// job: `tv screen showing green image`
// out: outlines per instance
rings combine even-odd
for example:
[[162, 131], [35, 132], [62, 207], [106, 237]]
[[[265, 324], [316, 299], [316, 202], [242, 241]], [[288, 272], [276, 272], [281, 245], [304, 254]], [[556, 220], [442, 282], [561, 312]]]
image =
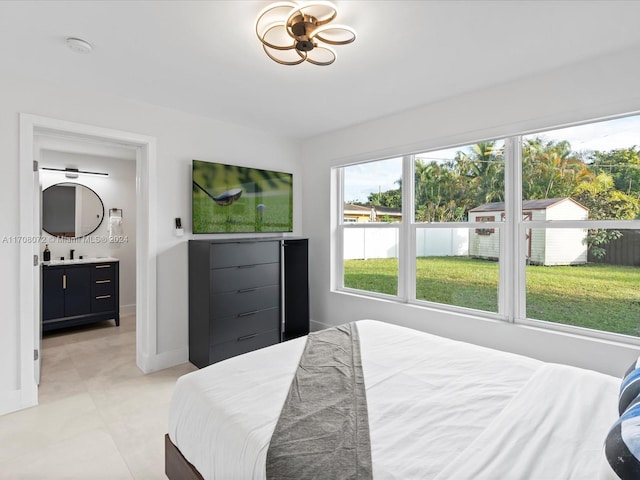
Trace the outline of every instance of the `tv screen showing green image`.
[[193, 160], [192, 165], [192, 226], [194, 234], [221, 233], [293, 232], [292, 189], [292, 174], [288, 173], [209, 162]]

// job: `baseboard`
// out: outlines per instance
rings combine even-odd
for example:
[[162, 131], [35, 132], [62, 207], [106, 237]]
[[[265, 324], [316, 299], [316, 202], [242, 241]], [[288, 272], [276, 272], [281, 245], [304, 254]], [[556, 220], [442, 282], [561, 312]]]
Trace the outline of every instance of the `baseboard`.
[[131, 304], [129, 305], [120, 305], [120, 314], [122, 315], [135, 314], [136, 312], [136, 304]]
[[151, 356], [140, 356], [137, 363], [139, 368], [146, 374], [172, 367], [184, 363], [188, 362], [188, 347], [184, 347], [182, 348], [176, 349]]
[[12, 391], [4, 392], [0, 393], [0, 415], [2, 415], [10, 413], [37, 405], [37, 397], [34, 395], [26, 394], [21, 390], [14, 390]]

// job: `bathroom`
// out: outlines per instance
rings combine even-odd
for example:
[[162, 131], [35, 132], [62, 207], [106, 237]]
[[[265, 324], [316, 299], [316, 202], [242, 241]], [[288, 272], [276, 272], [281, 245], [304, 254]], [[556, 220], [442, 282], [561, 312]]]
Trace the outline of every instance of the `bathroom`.
[[[119, 268], [117, 297], [120, 315], [135, 314], [136, 268], [136, 150], [129, 147], [87, 140], [69, 139], [57, 136], [38, 135], [36, 145], [39, 162], [39, 180], [41, 191], [41, 219], [40, 260], [46, 265], [65, 265], [92, 262], [116, 261]], [[71, 200], [66, 200], [76, 212], [75, 227], [64, 228], [54, 228], [57, 219], [70, 211], [57, 201], [66, 191], [72, 194]], [[55, 329], [56, 334], [64, 334], [68, 329]], [[115, 327], [114, 321], [104, 323]]]

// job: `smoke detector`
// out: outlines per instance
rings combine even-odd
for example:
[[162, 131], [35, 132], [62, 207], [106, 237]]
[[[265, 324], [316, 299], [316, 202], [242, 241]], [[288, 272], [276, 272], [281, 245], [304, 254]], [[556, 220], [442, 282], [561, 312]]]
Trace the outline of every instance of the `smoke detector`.
[[92, 50], [92, 45], [88, 42], [82, 39], [74, 37], [67, 37], [66, 40], [67, 46], [74, 52], [81, 54], [89, 54]]

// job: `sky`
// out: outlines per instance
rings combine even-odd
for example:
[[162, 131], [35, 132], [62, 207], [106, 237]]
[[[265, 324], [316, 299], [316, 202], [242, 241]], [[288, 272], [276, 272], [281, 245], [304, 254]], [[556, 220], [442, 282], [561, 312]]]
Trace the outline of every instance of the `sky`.
[[[543, 132], [529, 135], [524, 138], [539, 136], [546, 141], [553, 140], [569, 140], [572, 150], [577, 152], [592, 150], [606, 151], [618, 148], [626, 148], [634, 146], [640, 146], [640, 115], [628, 117]], [[398, 188], [396, 181], [401, 178], [402, 170], [402, 159], [399, 157], [377, 162], [354, 165], [345, 168], [345, 187], [344, 198], [346, 202], [366, 202], [370, 193], [389, 190]], [[457, 151], [468, 151], [469, 145], [441, 150], [427, 152], [415, 155], [428, 161], [439, 159], [443, 161], [453, 159]]]

